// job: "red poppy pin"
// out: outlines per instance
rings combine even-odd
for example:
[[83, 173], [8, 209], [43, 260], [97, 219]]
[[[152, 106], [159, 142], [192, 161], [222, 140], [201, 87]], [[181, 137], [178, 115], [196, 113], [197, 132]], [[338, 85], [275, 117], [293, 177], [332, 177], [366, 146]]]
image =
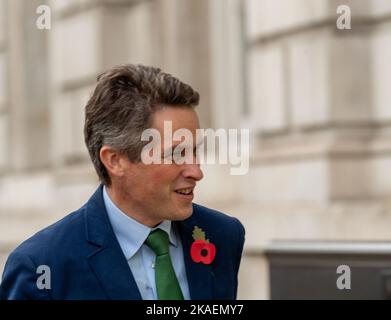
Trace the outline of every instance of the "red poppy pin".
[[195, 226], [192, 234], [194, 241], [191, 247], [191, 257], [193, 261], [197, 263], [201, 262], [205, 264], [211, 264], [215, 258], [216, 252], [216, 248], [214, 244], [210, 243], [209, 239], [206, 239], [204, 231], [200, 227]]

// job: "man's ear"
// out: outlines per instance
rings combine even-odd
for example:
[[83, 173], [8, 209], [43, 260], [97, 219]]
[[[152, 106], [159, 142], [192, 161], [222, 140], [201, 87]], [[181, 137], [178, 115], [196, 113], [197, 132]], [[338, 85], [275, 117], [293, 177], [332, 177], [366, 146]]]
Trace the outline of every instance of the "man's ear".
[[104, 145], [100, 150], [100, 159], [106, 168], [106, 169], [111, 176], [119, 177], [123, 176], [124, 172], [125, 172], [124, 163], [124, 155], [122, 154], [118, 151], [113, 149], [108, 146]]

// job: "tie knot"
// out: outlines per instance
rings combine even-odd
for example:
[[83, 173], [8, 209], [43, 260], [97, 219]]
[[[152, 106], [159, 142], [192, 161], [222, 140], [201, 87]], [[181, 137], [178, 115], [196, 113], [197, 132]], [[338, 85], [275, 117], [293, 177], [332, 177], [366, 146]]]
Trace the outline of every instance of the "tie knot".
[[158, 229], [151, 232], [145, 242], [147, 246], [151, 248], [155, 253], [158, 256], [162, 255], [170, 253], [169, 252], [169, 239], [168, 234], [164, 231], [160, 229]]

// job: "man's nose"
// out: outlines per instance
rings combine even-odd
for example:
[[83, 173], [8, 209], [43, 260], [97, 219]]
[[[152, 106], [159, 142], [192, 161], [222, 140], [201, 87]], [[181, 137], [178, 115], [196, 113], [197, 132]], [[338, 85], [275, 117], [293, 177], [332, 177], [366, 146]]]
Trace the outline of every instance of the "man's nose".
[[184, 177], [193, 179], [197, 181], [201, 180], [203, 177], [203, 173], [200, 167], [200, 164], [193, 163], [195, 164], [185, 164], [185, 169], [183, 172]]

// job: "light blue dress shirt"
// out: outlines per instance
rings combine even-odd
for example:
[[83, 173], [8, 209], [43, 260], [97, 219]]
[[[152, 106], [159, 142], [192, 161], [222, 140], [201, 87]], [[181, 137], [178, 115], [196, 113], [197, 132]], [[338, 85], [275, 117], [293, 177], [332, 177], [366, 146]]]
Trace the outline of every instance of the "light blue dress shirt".
[[174, 269], [182, 291], [185, 300], [189, 300], [190, 296], [186, 274], [181, 240], [176, 230], [170, 221], [165, 220], [155, 228], [151, 228], [140, 223], [128, 216], [117, 207], [110, 198], [105, 187], [103, 189], [103, 197], [107, 213], [114, 232], [117, 239], [128, 263], [143, 300], [157, 300], [154, 266], [156, 254], [144, 243], [151, 231], [159, 228], [168, 233], [170, 242], [169, 247], [170, 254]]

